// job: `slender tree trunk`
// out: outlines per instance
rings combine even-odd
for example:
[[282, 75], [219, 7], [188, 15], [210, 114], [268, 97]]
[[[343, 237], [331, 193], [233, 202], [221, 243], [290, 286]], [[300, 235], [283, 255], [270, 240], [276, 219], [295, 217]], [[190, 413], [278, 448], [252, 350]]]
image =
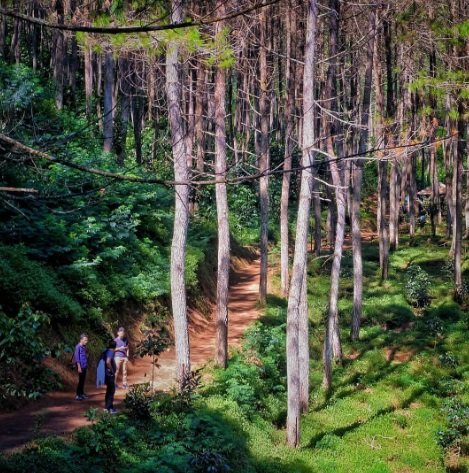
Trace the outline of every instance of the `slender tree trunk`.
[[115, 127], [118, 134], [115, 145], [117, 157], [117, 162], [119, 165], [123, 165], [126, 157], [126, 143], [130, 113], [130, 87], [128, 74], [130, 74], [128, 59], [124, 57], [119, 58], [120, 86], [120, 96], [119, 119], [117, 120], [120, 125]]
[[315, 141], [314, 123], [315, 119], [314, 101], [315, 81], [316, 42], [317, 7], [317, 0], [309, 0], [307, 7], [307, 17], [304, 61], [303, 114], [304, 118], [303, 133], [303, 166], [307, 167], [302, 171], [297, 221], [296, 239], [288, 304], [287, 317], [287, 377], [288, 399], [287, 428], [287, 440], [290, 446], [297, 447], [300, 441], [300, 416], [301, 410], [300, 387], [300, 355], [299, 350], [300, 344], [299, 335], [301, 315], [301, 302], [304, 289], [305, 268], [307, 263], [307, 250], [313, 175], [312, 167], [314, 158], [313, 148]]
[[465, 110], [461, 99], [458, 105], [458, 125], [457, 148], [456, 159], [454, 164], [455, 182], [455, 215], [453, 228], [454, 228], [454, 293], [456, 302], [462, 302], [464, 296], [462, 278], [462, 189], [463, 167], [463, 158], [465, 151], [465, 141], [464, 139], [466, 126], [464, 117]]
[[[333, 139], [336, 133], [336, 126], [334, 120], [328, 120], [328, 126], [326, 143], [328, 155], [331, 159], [329, 166], [334, 187], [337, 212], [337, 217], [333, 259], [331, 273], [331, 284], [329, 296], [329, 307], [324, 344], [324, 374], [323, 383], [327, 390], [332, 387], [332, 358], [340, 362], [342, 358], [342, 352], [340, 338], [338, 308], [340, 273], [343, 246], [345, 231], [345, 220], [346, 204], [345, 191], [342, 178], [335, 155]], [[329, 56], [333, 58], [337, 53], [337, 49], [340, 9], [340, 4], [338, 0], [330, 0], [329, 4], [330, 10], [330, 30], [329, 39], [330, 45]], [[333, 113], [337, 112], [336, 99], [336, 71], [335, 60], [331, 60], [327, 74], [325, 96]]]
[[[183, 184], [175, 185], [175, 203], [174, 228], [171, 249], [171, 267], [170, 271], [172, 308], [173, 314], [177, 369], [177, 377], [180, 389], [190, 373], [190, 358], [185, 279], [185, 261], [189, 214], [188, 209], [189, 187]], [[166, 86], [168, 113], [171, 135], [172, 149], [174, 164], [174, 177], [177, 182], [189, 182], [189, 170], [187, 166], [187, 156], [185, 144], [183, 120], [181, 112], [181, 83], [179, 75], [180, 67], [178, 56], [178, 41], [168, 43], [166, 54]], [[171, 20], [174, 24], [182, 22], [185, 14], [185, 3], [181, 0], [173, 0]]]
[[[7, 21], [6, 16], [2, 15], [0, 18], [0, 58], [7, 60], [7, 51], [6, 47], [7, 41], [6, 42], [8, 30], [7, 29]], [[4, 7], [5, 0], [0, 0], [0, 7]]]
[[105, 53], [104, 76], [104, 86], [103, 131], [104, 135], [103, 148], [105, 152], [111, 152], [113, 144], [113, 120], [114, 98], [114, 92], [113, 88], [114, 84], [114, 60], [112, 54], [112, 52], [109, 48]]
[[389, 187], [389, 250], [396, 250], [397, 246], [397, 231], [398, 233], [396, 214], [398, 212], [398, 208], [396, 208], [397, 194], [397, 168], [396, 159], [394, 156], [391, 162], [390, 168]]
[[[360, 215], [361, 192], [363, 169], [363, 161], [358, 159], [353, 162], [352, 179], [353, 177], [353, 192], [351, 200], [352, 251], [353, 255], [353, 281], [354, 285], [353, 296], [353, 306], [351, 336], [353, 340], [358, 339], [360, 327], [362, 310], [363, 282], [363, 270], [361, 240]], [[368, 142], [368, 131], [371, 95], [373, 67], [373, 56], [376, 26], [376, 10], [373, 8], [369, 16], [369, 36], [367, 48], [367, 57], [362, 102], [361, 125], [359, 147], [359, 152], [361, 156], [365, 155]]]
[[387, 182], [387, 171], [388, 165], [386, 161], [381, 160], [379, 163], [379, 197], [380, 201], [379, 210], [380, 214], [379, 223], [379, 240], [380, 258], [381, 280], [384, 281], [388, 279], [389, 255], [389, 239], [388, 226], [386, 214], [387, 208], [387, 203], [389, 199], [389, 192]]
[[317, 180], [313, 180], [313, 202], [314, 224], [314, 255], [318, 257], [320, 256], [321, 251], [322, 235], [322, 231], [321, 227], [322, 223], [321, 218], [321, 203], [319, 189], [319, 184]]
[[302, 286], [298, 328], [299, 332], [298, 343], [298, 349], [299, 379], [300, 381], [299, 390], [300, 413], [307, 413], [309, 405], [309, 385], [310, 367], [309, 344], [309, 322], [307, 276], [307, 264], [305, 264]]
[[289, 270], [289, 236], [288, 213], [290, 186], [291, 169], [292, 163], [294, 123], [295, 108], [294, 99], [294, 85], [295, 69], [294, 62], [291, 58], [296, 48], [295, 40], [296, 34], [296, 18], [294, 12], [294, 2], [290, 0], [287, 3], [291, 11], [286, 19], [287, 29], [287, 58], [285, 70], [286, 76], [286, 89], [287, 97], [286, 101], [285, 118], [286, 123], [285, 132], [285, 144], [284, 173], [282, 177], [282, 185], [280, 211], [281, 259], [281, 291], [284, 296], [288, 296]]
[[86, 45], [84, 47], [84, 77], [85, 93], [86, 113], [89, 117], [91, 114], [92, 99], [93, 89], [93, 54], [90, 46]]
[[[228, 355], [228, 305], [230, 258], [230, 242], [228, 212], [227, 190], [225, 182], [220, 182], [215, 185], [218, 229], [218, 256], [217, 279], [217, 325], [216, 348], [216, 361], [219, 366], [226, 367]], [[224, 180], [226, 176], [226, 132], [225, 127], [226, 105], [226, 73], [224, 67], [219, 65], [216, 70], [215, 81], [215, 172], [217, 180]], [[225, 14], [225, 7], [224, 0], [217, 0], [217, 12], [222, 18]], [[220, 33], [224, 27], [224, 22], [220, 20], [217, 24], [217, 32]]]
[[[66, 49], [66, 44], [64, 34], [64, 32], [59, 30], [54, 30], [55, 40], [55, 47], [53, 53], [55, 59], [54, 62], [54, 67], [53, 74], [55, 86], [55, 100], [56, 106], [60, 111], [63, 107], [64, 103], [64, 72]], [[60, 25], [64, 23], [64, 5], [62, 0], [56, 0], [55, 5], [57, 16], [57, 21]]]
[[[268, 89], [270, 80], [267, 68], [266, 33], [267, 23], [267, 6], [260, 12], [260, 40], [259, 63], [259, 95], [260, 135], [258, 168], [260, 172], [266, 172], [270, 166], [269, 139], [269, 120], [270, 110]], [[259, 180], [260, 218], [260, 277], [259, 298], [260, 304], [265, 304], [267, 296], [268, 262], [268, 235], [269, 213], [269, 177], [265, 174]]]

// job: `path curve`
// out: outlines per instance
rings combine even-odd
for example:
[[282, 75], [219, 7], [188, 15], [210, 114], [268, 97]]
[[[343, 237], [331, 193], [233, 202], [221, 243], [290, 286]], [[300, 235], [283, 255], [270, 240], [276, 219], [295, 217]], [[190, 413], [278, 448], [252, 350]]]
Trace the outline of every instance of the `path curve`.
[[[91, 407], [102, 408], [104, 403], [104, 389], [98, 389], [89, 383], [86, 390], [90, 398], [84, 402], [74, 401], [74, 391], [59, 391], [46, 394], [38, 401], [32, 402], [19, 411], [0, 414], [0, 450], [7, 453], [22, 447], [37, 436], [50, 435], [67, 435], [78, 427], [89, 424], [83, 414]], [[239, 345], [242, 336], [247, 327], [260, 315], [257, 306], [259, 279], [259, 259], [239, 266], [231, 275], [229, 306], [229, 347], [232, 348]], [[191, 361], [194, 368], [201, 367], [213, 358], [216, 332], [214, 318], [209, 320], [194, 312], [190, 316], [190, 339]], [[156, 371], [155, 389], [167, 390], [174, 384], [175, 362], [175, 353], [173, 348], [163, 354], [158, 361], [160, 367]], [[129, 384], [148, 382], [151, 376], [151, 361], [147, 358], [135, 360], [129, 364]], [[118, 409], [125, 395], [125, 390], [116, 390], [116, 406]], [[94, 382], [94, 373], [88, 375], [89, 382]]]

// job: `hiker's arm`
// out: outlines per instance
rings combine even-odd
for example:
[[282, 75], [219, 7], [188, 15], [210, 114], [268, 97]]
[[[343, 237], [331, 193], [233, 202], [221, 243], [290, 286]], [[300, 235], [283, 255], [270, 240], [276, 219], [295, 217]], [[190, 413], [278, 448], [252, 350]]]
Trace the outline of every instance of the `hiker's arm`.
[[112, 359], [111, 357], [107, 357], [106, 360], [106, 364], [107, 368], [111, 371], [113, 371], [112, 363]]
[[77, 368], [79, 374], [80, 372], [81, 374], [82, 370], [80, 362], [77, 362]]

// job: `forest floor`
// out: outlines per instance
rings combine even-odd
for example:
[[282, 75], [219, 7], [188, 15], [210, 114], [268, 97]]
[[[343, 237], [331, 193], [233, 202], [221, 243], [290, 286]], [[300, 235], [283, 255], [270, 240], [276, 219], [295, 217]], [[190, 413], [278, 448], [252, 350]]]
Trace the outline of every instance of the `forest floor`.
[[[104, 408], [104, 389], [94, 387], [95, 373], [90, 371], [86, 390], [89, 397], [86, 401], [74, 401], [74, 388], [48, 393], [39, 400], [31, 402], [20, 410], [0, 414], [0, 451], [9, 452], [19, 449], [33, 439], [47, 435], [67, 435], [77, 428], [89, 424], [85, 414], [90, 408]], [[259, 260], [254, 260], [237, 267], [231, 274], [231, 286], [229, 304], [230, 327], [229, 334], [229, 348], [237, 347], [245, 330], [259, 315], [257, 304], [259, 277]], [[216, 330], [214, 317], [208, 319], [194, 310], [190, 318], [190, 339], [191, 361], [194, 368], [199, 368], [211, 360], [214, 354]], [[155, 388], [159, 390], [170, 390], [174, 383], [175, 363], [175, 352], [173, 347], [160, 356], [155, 373]], [[150, 381], [152, 369], [151, 359], [147, 357], [140, 359], [135, 359], [129, 362], [129, 384], [136, 384]], [[123, 402], [127, 391], [118, 388], [115, 398], [117, 410]]]

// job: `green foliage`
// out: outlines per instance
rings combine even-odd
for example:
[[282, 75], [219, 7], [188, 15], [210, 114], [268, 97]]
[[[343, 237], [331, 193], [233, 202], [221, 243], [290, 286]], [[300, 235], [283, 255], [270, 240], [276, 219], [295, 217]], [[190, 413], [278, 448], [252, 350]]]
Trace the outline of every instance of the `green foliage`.
[[50, 347], [47, 346], [39, 335], [42, 327], [49, 322], [49, 318], [44, 313], [33, 312], [29, 306], [25, 305], [19, 311], [16, 317], [11, 318], [0, 312], [0, 364], [2, 368], [0, 372], [0, 407], [13, 407], [26, 399], [35, 399], [42, 393], [57, 386], [57, 380], [51, 371], [43, 367], [42, 362], [44, 358], [50, 354]]
[[446, 449], [455, 445], [460, 445], [464, 437], [469, 434], [469, 405], [462, 403], [456, 399], [451, 399], [446, 402], [442, 408], [442, 413], [444, 414], [446, 423], [447, 423], [448, 427], [444, 429], [440, 429], [437, 433], [439, 445]]
[[124, 403], [129, 416], [135, 419], [149, 419], [151, 414], [152, 394], [150, 383], [143, 383], [141, 384], [135, 384], [131, 386], [125, 398]]
[[[283, 403], [286, 391], [286, 361], [285, 348], [286, 340], [284, 319], [285, 314], [280, 310], [280, 316], [267, 318], [263, 324], [262, 319], [246, 332], [244, 339], [244, 349], [233, 357], [225, 370], [216, 370], [214, 374], [214, 386], [209, 388], [215, 392], [235, 401], [246, 415], [258, 413], [275, 423], [281, 423], [283, 415]], [[274, 325], [270, 325], [273, 321]]]
[[60, 280], [58, 274], [52, 269], [43, 264], [33, 260], [27, 256], [27, 249], [22, 245], [5, 246], [0, 244], [0, 258], [2, 262], [0, 269], [0, 289], [9, 298], [3, 297], [3, 301], [5, 308], [15, 311], [23, 304], [27, 303], [34, 304], [35, 308], [54, 314], [60, 314], [64, 318], [80, 318], [83, 314], [83, 310], [80, 304], [71, 296], [69, 288]]
[[215, 451], [207, 450], [205, 449], [192, 455], [188, 463], [194, 473], [225, 473], [231, 471], [224, 456]]
[[429, 291], [431, 283], [429, 276], [419, 265], [411, 265], [407, 271], [407, 280], [405, 286], [405, 293], [408, 300], [414, 307], [421, 308], [428, 306], [430, 303], [430, 298]]

